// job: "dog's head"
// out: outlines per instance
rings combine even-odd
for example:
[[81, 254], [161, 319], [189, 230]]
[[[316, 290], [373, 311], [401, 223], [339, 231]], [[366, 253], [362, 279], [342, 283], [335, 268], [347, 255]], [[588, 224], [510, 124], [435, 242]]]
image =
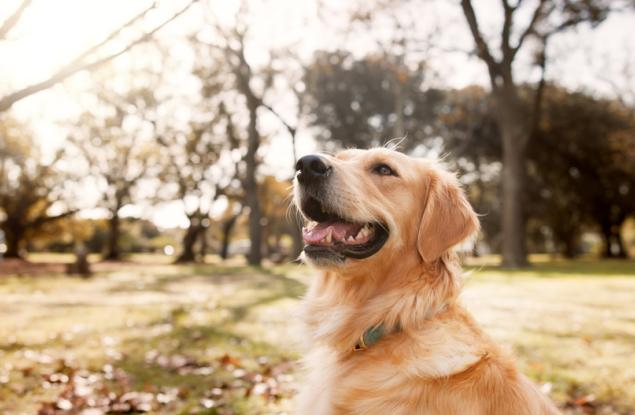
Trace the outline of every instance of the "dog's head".
[[369, 150], [345, 150], [335, 156], [313, 155], [302, 157], [297, 164], [297, 172], [294, 188], [295, 203], [308, 222], [303, 231], [305, 260], [321, 268], [342, 268], [372, 261], [386, 265], [415, 254], [424, 262], [432, 263], [457, 244], [468, 238], [478, 230], [478, 220], [462, 191], [456, 178], [435, 163], [410, 157], [392, 150], [380, 148]]

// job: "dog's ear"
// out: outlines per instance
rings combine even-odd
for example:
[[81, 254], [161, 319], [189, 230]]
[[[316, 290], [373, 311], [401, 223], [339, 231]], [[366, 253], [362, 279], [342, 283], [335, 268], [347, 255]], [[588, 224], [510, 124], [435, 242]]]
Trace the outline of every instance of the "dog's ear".
[[433, 262], [452, 247], [472, 236], [479, 228], [479, 221], [460, 186], [456, 177], [446, 172], [440, 172], [430, 176], [429, 184], [423, 213], [418, 232], [418, 250], [420, 255], [425, 262]]

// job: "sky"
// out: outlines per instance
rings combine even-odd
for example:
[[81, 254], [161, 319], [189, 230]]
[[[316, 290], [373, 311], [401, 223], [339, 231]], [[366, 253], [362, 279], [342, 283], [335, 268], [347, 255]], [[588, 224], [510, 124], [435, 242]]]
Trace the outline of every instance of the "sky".
[[[380, 5], [386, 2], [344, 2], [333, 0], [264, 0], [250, 2], [250, 40], [247, 52], [250, 63], [256, 67], [267, 61], [267, 49], [288, 47], [303, 60], [308, 60], [315, 50], [345, 48], [361, 55], [373, 50], [379, 42], [385, 44], [394, 34], [389, 16], [396, 15], [409, 30], [409, 36], [422, 40], [411, 44], [412, 49], [424, 50], [410, 55], [414, 60], [426, 56], [437, 76], [430, 81], [446, 87], [460, 88], [474, 83], [488, 86], [484, 64], [466, 53], [473, 47], [457, 0], [430, 0], [404, 1], [398, 10]], [[143, 0], [35, 0], [8, 40], [0, 41], [0, 95], [44, 78], [87, 47], [104, 38], [107, 34], [151, 3]], [[612, 95], [616, 84], [624, 90], [635, 91], [635, 79], [625, 80], [621, 73], [623, 66], [628, 63], [635, 67], [635, 18], [633, 13], [613, 16], [597, 28], [582, 27], [557, 37], [550, 45], [547, 77], [569, 88], [607, 95]], [[193, 31], [210, 32], [209, 18], [215, 19], [230, 27], [239, 2], [232, 0], [210, 0], [212, 15], [207, 9], [197, 5], [162, 30], [157, 37], [168, 49], [172, 60], [164, 69], [146, 46], [140, 47], [104, 68], [101, 76], [116, 76], [150, 64], [165, 73], [166, 87], [177, 88], [184, 98], [195, 95], [197, 86], [190, 73], [195, 58], [183, 44], [184, 37]], [[61, 84], [18, 102], [10, 114], [32, 125], [35, 137], [47, 152], [62, 146], [69, 129], [80, 113], [91, 106], [91, 90], [94, 80], [88, 73], [79, 73]], [[264, 118], [262, 127], [272, 139], [263, 149], [265, 164], [261, 170], [287, 178], [293, 173], [290, 139], [277, 121], [270, 116]], [[122, 214], [147, 217], [162, 227], [187, 226], [181, 202], [173, 202], [154, 207], [141, 205], [127, 207]], [[502, 18], [499, 0], [478, 0], [476, 9], [482, 30], [490, 41], [495, 38]], [[183, 6], [184, 0], [159, 0], [144, 28], [149, 28]], [[368, 6], [383, 10], [367, 25], [349, 22], [347, 10]], [[283, 90], [273, 95], [270, 103], [288, 120], [294, 121], [294, 103]], [[309, 128], [301, 128], [298, 138], [298, 155], [306, 154], [316, 149]], [[518, 69], [522, 79], [537, 80], [538, 71], [525, 69], [530, 58], [528, 53], [519, 57]], [[19, 0], [2, 0], [0, 22], [17, 6]], [[535, 0], [524, 0], [526, 7], [519, 17], [518, 27], [527, 19]], [[99, 196], [93, 186], [82, 191], [87, 204]], [[436, 46], [430, 50], [425, 40], [431, 37]], [[123, 38], [133, 39], [138, 32], [128, 32]], [[100, 216], [104, 212], [87, 210], [88, 215]]]

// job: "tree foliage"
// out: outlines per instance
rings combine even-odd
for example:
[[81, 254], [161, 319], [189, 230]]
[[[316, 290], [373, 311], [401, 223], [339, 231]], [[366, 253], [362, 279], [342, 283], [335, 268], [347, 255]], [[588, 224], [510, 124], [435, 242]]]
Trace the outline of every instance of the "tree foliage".
[[75, 213], [66, 206], [64, 194], [65, 184], [69, 177], [56, 168], [64, 155], [64, 151], [58, 151], [51, 160], [45, 161], [39, 149], [33, 141], [27, 128], [14, 120], [4, 116], [0, 123], [0, 228], [4, 234], [5, 242], [7, 246], [6, 257], [21, 258], [26, 239], [40, 231], [44, 225]]
[[[542, 115], [533, 133], [532, 143], [527, 152], [527, 187], [522, 199], [528, 220], [529, 237], [543, 248], [545, 239], [553, 240], [555, 250], [567, 256], [573, 256], [580, 252], [580, 238], [586, 230], [598, 230], [605, 240], [604, 256], [623, 256], [625, 251], [620, 232], [624, 219], [633, 214], [635, 175], [635, 123], [632, 110], [616, 100], [601, 99], [581, 92], [571, 92], [553, 85], [546, 85]], [[500, 228], [494, 223], [499, 216], [500, 205], [497, 188], [500, 172], [495, 166], [502, 158], [500, 133], [493, 115], [492, 98], [483, 89], [472, 87], [448, 93], [446, 111], [440, 120], [445, 149], [448, 155], [462, 172], [471, 200], [481, 217], [486, 237], [495, 248], [498, 243]], [[529, 111], [532, 104], [532, 89], [527, 87], [520, 91], [524, 107]]]
[[313, 61], [306, 69], [304, 80], [306, 86], [308, 113], [312, 114], [311, 123], [318, 128], [318, 137], [326, 148], [332, 150], [336, 147], [355, 147], [366, 148], [381, 145], [393, 137], [398, 124], [408, 138], [403, 144], [412, 147], [421, 143], [432, 136], [433, 131], [432, 127], [443, 95], [440, 91], [424, 87], [426, 73], [423, 65], [413, 68], [397, 63], [398, 59], [394, 56], [374, 55], [357, 59], [349, 52], [344, 51], [326, 52], [317, 52]]
[[532, 210], [550, 227], [561, 250], [567, 256], [574, 256], [580, 250], [577, 245], [580, 234], [584, 229], [583, 225], [593, 225], [604, 238], [604, 256], [626, 256], [620, 232], [622, 225], [628, 216], [635, 213], [635, 172], [632, 166], [635, 165], [635, 117], [633, 111], [616, 101], [595, 98], [583, 93], [572, 93], [558, 87], [549, 87], [545, 93], [544, 112], [536, 132], [535, 145], [529, 149]]
[[80, 126], [76, 128], [70, 139], [86, 162], [89, 173], [97, 182], [102, 194], [100, 205], [108, 211], [110, 216], [109, 224], [110, 232], [106, 258], [113, 260], [120, 260], [121, 254], [119, 247], [120, 227], [120, 213], [122, 208], [138, 200], [135, 189], [141, 180], [149, 177], [148, 169], [157, 158], [156, 147], [154, 143], [156, 112], [156, 100], [152, 91], [147, 88], [131, 89], [123, 96], [108, 92], [100, 92], [101, 111], [85, 112], [80, 119]]

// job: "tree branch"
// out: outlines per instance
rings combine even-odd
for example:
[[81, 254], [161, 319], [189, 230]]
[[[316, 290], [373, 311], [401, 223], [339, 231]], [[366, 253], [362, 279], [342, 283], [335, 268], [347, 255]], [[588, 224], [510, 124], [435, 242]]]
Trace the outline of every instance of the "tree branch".
[[502, 2], [504, 13], [504, 18], [501, 37], [501, 51], [502, 49], [503, 60], [511, 62], [513, 60], [511, 44], [510, 43], [510, 38], [513, 26], [513, 21], [514, 7], [509, 4], [509, 0], [501, 0]]
[[550, 13], [543, 13], [547, 0], [540, 0], [540, 1], [533, 13], [530, 21], [528, 25], [525, 30], [520, 36], [517, 44], [511, 51], [512, 60], [520, 49], [527, 38], [531, 35], [535, 33], [535, 27], [542, 18]]
[[536, 136], [540, 127], [544, 97], [544, 93], [546, 86], [546, 75], [547, 53], [549, 35], [545, 35], [543, 38], [543, 48], [540, 54], [538, 64], [541, 71], [541, 77], [536, 88], [534, 96], [532, 120], [530, 133], [527, 137], [528, 140]]
[[14, 26], [18, 23], [21, 18], [24, 11], [28, 8], [32, 1], [33, 0], [24, 0], [12, 15], [5, 20], [0, 27], [0, 40], [5, 39], [8, 34]]
[[133, 17], [118, 28], [110, 33], [109, 35], [100, 42], [94, 45], [83, 52], [76, 57], [68, 66], [76, 65], [81, 63], [85, 59], [97, 51], [113, 39], [115, 38], [126, 29], [132, 26], [136, 22], [143, 18], [148, 12], [156, 8], [156, 2], [153, 2], [149, 7], [141, 11], [140, 13]]
[[295, 137], [295, 136], [297, 132], [297, 128], [292, 126], [287, 122], [284, 119], [275, 109], [268, 104], [261, 100], [261, 105], [274, 115], [283, 125], [287, 130], [291, 136]]
[[[150, 31], [141, 36], [119, 51], [101, 58], [89, 62], [77, 61], [77, 58], [70, 64], [64, 67], [58, 71], [49, 78], [41, 82], [26, 87], [13, 93], [6, 95], [0, 99], [0, 113], [8, 110], [18, 101], [31, 95], [51, 87], [78, 72], [86, 70], [90, 71], [122, 55], [130, 50], [135, 46], [148, 40], [158, 31], [172, 21], [187, 11], [197, 0], [191, 0], [186, 6]], [[88, 52], [83, 52], [80, 56], [84, 55]]]
[[41, 216], [29, 222], [26, 227], [29, 228], [36, 228], [41, 226], [46, 223], [58, 220], [66, 217], [71, 216], [78, 212], [78, 210], [71, 210], [58, 215], [50, 216]]
[[471, 0], [461, 0], [461, 5], [470, 30], [475, 42], [477, 55], [486, 63], [490, 75], [490, 79], [493, 89], [497, 87], [495, 81], [499, 74], [498, 67], [497, 69], [498, 64], [490, 52], [489, 48], [480, 31], [478, 23], [472, 4]]
[[296, 148], [296, 142], [297, 127], [292, 126], [272, 107], [268, 104], [261, 100], [261, 105], [274, 115], [287, 130], [291, 137], [292, 142], [293, 160], [293, 165], [294, 167], [297, 160]]

